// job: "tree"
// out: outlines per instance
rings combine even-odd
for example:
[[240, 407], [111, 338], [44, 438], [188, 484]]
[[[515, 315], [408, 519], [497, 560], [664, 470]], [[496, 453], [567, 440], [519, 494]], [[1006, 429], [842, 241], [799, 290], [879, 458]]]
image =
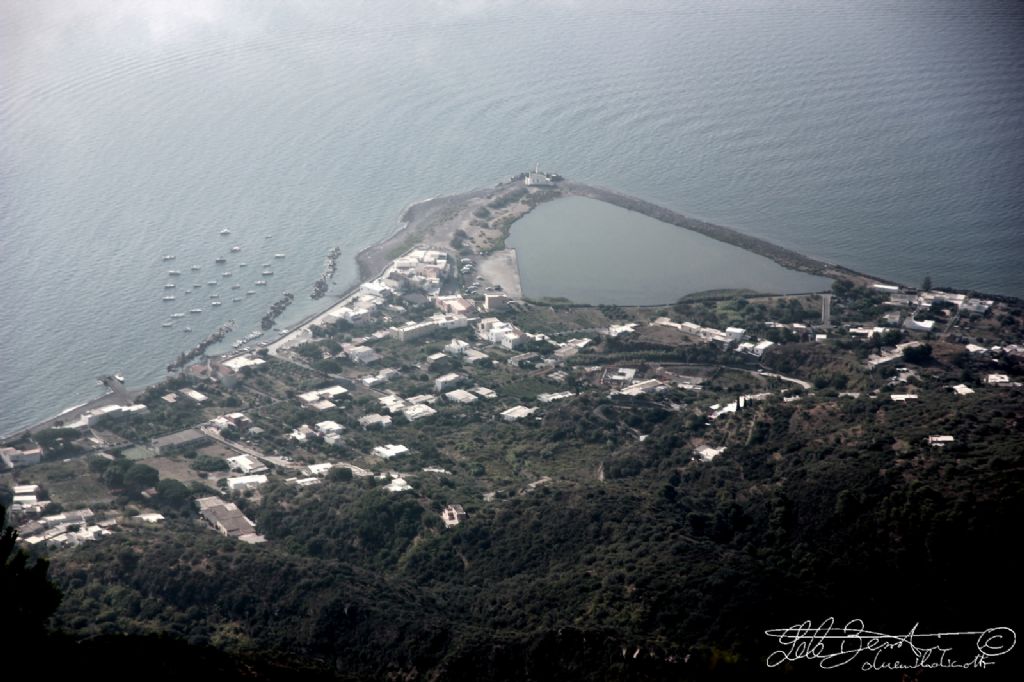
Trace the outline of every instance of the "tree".
[[130, 466], [124, 474], [123, 481], [126, 488], [133, 492], [138, 492], [156, 486], [159, 480], [159, 472], [154, 468], [142, 463], [135, 463]]
[[932, 358], [932, 347], [928, 344], [924, 344], [919, 346], [912, 346], [904, 348], [903, 353], [903, 358], [906, 362], [916, 364], [925, 364]]
[[15, 651], [11, 644], [41, 637], [47, 621], [56, 609], [62, 598], [61, 592], [47, 578], [48, 562], [44, 559], [37, 559], [30, 567], [27, 553], [16, 547], [17, 533], [11, 526], [6, 525], [6, 507], [0, 505], [0, 584], [0, 601], [3, 616], [0, 620], [0, 639], [9, 651]]
[[157, 488], [159, 501], [170, 508], [177, 509], [184, 509], [191, 503], [191, 492], [188, 487], [179, 481], [171, 479], [160, 480]]
[[923, 281], [921, 286], [922, 290], [927, 291], [931, 290], [932, 286], [932, 281], [930, 275], [926, 275]]

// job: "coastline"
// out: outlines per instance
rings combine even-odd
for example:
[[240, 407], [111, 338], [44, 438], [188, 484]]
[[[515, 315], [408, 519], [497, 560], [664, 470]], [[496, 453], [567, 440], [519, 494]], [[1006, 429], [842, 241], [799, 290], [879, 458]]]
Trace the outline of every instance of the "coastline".
[[[435, 246], [449, 251], [457, 232], [472, 222], [473, 212], [501, 194], [522, 186], [521, 175], [492, 186], [452, 195], [438, 196], [409, 204], [399, 216], [400, 228], [391, 235], [357, 253], [358, 280], [341, 292], [330, 296], [333, 300], [322, 309], [296, 322], [289, 331], [268, 345], [270, 355], [309, 336], [308, 328], [344, 302], [365, 283], [380, 276], [392, 260], [418, 246]], [[852, 279], [860, 283], [900, 284], [834, 264], [824, 262], [727, 227], [695, 219], [645, 200], [608, 189], [561, 179], [552, 189], [546, 199], [574, 196], [586, 197], [612, 204], [703, 235], [765, 257], [786, 268], [824, 276]], [[481, 273], [485, 272], [485, 264], [490, 267], [489, 279], [504, 283], [503, 290], [522, 295], [515, 251], [502, 245], [500, 249], [480, 254]], [[0, 442], [8, 442], [26, 431], [35, 432], [100, 406], [124, 403], [115, 393], [108, 393], [76, 406], [65, 409], [55, 416], [0, 436]], [[524, 210], [514, 211], [514, 219], [499, 228], [506, 235], [512, 223], [530, 211], [536, 204], [530, 204]], [[131, 399], [135, 398], [155, 382], [129, 391]], [[982, 293], [988, 298], [1006, 301], [1016, 297]], [[217, 357], [228, 357], [240, 353], [232, 351]]]

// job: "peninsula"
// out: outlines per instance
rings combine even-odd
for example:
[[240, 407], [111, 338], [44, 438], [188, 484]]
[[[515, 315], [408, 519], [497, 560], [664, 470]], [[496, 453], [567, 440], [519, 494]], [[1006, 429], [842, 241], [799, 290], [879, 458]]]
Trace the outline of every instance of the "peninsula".
[[[108, 378], [111, 395], [5, 441], [1, 449], [0, 499], [28, 554], [48, 558], [63, 599], [38, 602], [36, 630], [18, 621], [57, 660], [106, 660], [98, 652], [146, 650], [153, 658], [262, 678], [353, 679], [700, 679], [713, 674], [758, 676], [773, 645], [763, 632], [816, 617], [822, 608], [883, 627], [926, 622], [930, 631], [1011, 626], [1022, 611], [1008, 542], [1024, 509], [1020, 483], [1024, 474], [1024, 305], [1016, 299], [885, 282], [618, 194], [535, 171], [478, 191], [416, 203], [404, 212], [402, 230], [358, 256], [361, 280], [325, 309], [277, 337], [218, 356], [197, 355], [160, 384], [132, 392]], [[589, 305], [523, 298], [514, 253], [505, 243], [515, 223], [539, 205], [569, 196], [598, 199], [766, 256], [782, 266], [833, 279], [828, 291], [783, 295], [718, 290], [655, 306]]]

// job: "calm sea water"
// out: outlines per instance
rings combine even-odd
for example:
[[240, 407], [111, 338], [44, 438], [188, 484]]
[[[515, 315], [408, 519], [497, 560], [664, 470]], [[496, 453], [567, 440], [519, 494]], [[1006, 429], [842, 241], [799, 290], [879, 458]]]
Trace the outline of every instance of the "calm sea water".
[[516, 250], [524, 295], [532, 298], [563, 297], [578, 303], [633, 305], [652, 305], [672, 303], [687, 294], [720, 289], [747, 289], [762, 293], [803, 293], [828, 291], [833, 280], [785, 268], [770, 259], [626, 209], [586, 197], [570, 197], [543, 204], [514, 224], [507, 243]]
[[[169, 360], [229, 317], [246, 333], [284, 289], [297, 293], [297, 302], [280, 321], [285, 326], [316, 308], [307, 293], [332, 245], [344, 249], [334, 292], [355, 280], [354, 253], [395, 230], [401, 207], [417, 199], [492, 183], [537, 163], [584, 182], [605, 185], [821, 258], [911, 284], [930, 274], [935, 283], [1024, 296], [1021, 181], [1024, 156], [1024, 9], [1012, 2], [874, 1], [559, 2], [466, 0], [292, 3], [161, 0], [126, 3], [54, 0], [0, 4], [0, 434], [96, 396], [95, 376], [120, 369], [134, 386], [158, 380]], [[204, 313], [162, 329], [168, 313], [193, 307], [192, 299], [163, 303], [169, 253], [184, 285], [201, 281]], [[286, 252], [259, 293], [234, 305], [221, 272], [250, 289], [256, 266]], [[215, 277], [225, 304], [214, 310], [205, 282]], [[222, 270], [212, 262], [234, 243], [243, 248]], [[186, 268], [194, 262], [204, 268], [196, 278]]]

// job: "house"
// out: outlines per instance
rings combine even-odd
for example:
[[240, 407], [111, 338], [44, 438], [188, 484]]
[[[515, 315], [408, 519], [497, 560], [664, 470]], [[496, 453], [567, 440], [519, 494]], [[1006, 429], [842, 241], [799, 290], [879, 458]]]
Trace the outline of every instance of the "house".
[[400, 492], [412, 490], [412, 487], [404, 478], [396, 477], [388, 484], [384, 486], [384, 489], [390, 492]]
[[257, 534], [255, 524], [243, 514], [234, 503], [226, 502], [217, 497], [198, 498], [196, 502], [199, 507], [200, 515], [213, 527], [224, 535], [251, 543], [265, 542], [265, 538]]
[[666, 384], [656, 379], [650, 379], [644, 381], [638, 382], [630, 385], [620, 390], [618, 394], [633, 397], [648, 393], [664, 390]]
[[900, 325], [902, 318], [900, 311], [892, 311], [882, 315], [882, 323], [886, 326], [897, 327]]
[[328, 462], [329, 463], [319, 463], [310, 465], [306, 467], [306, 471], [310, 476], [323, 477], [327, 475], [334, 465]]
[[736, 348], [737, 351], [743, 353], [751, 355], [755, 357], [761, 357], [766, 350], [775, 344], [767, 340], [763, 340], [757, 343], [747, 342], [740, 343]]
[[475, 310], [474, 304], [470, 301], [458, 295], [452, 295], [448, 296], [439, 296], [435, 297], [435, 304], [439, 310], [446, 313], [460, 315], [471, 313]]
[[485, 387], [477, 386], [470, 389], [470, 390], [477, 395], [483, 398], [488, 400], [497, 398], [497, 393], [491, 389]]
[[504, 310], [508, 308], [509, 297], [504, 294], [496, 294], [484, 293], [483, 310], [487, 312], [495, 312]]
[[981, 315], [988, 311], [994, 303], [992, 300], [983, 300], [975, 298], [968, 298], [960, 306], [960, 311], [977, 314]]
[[537, 400], [543, 403], [549, 403], [554, 401], [566, 399], [571, 397], [575, 394], [569, 391], [565, 391], [563, 392], [537, 394]]
[[464, 351], [462, 358], [464, 362], [472, 364], [482, 360], [489, 360], [489, 355], [473, 348], [469, 348]]
[[546, 174], [541, 173], [537, 171], [531, 171], [525, 174], [524, 185], [528, 187], [551, 187], [553, 184]]
[[628, 324], [616, 325], [611, 325], [607, 328], [606, 333], [609, 337], [615, 337], [621, 335], [635, 332], [638, 323], [626, 323]]
[[375, 385], [389, 381], [400, 374], [398, 370], [391, 368], [384, 368], [374, 375], [369, 375], [362, 377], [361, 381], [364, 386], [371, 387]]
[[247, 367], [258, 367], [267, 363], [264, 359], [247, 355], [241, 355], [219, 363], [220, 373], [229, 375], [237, 373]]
[[975, 393], [975, 391], [966, 385], [961, 383], [961, 384], [953, 386], [952, 389], [957, 395], [969, 395]]
[[347, 393], [348, 390], [338, 385], [328, 387], [314, 390], [299, 395], [298, 399], [307, 406], [318, 411], [322, 411], [336, 407], [332, 399]]
[[199, 430], [193, 428], [184, 430], [154, 439], [151, 444], [158, 455], [162, 455], [184, 450], [198, 448], [212, 442], [210, 438], [206, 434]]
[[726, 451], [727, 447], [714, 448], [708, 445], [704, 445], [694, 449], [694, 454], [702, 459], [703, 461], [708, 462], [712, 460], [719, 455]]
[[447, 505], [441, 513], [441, 517], [443, 522], [446, 527], [452, 527], [457, 525], [466, 519], [467, 515], [462, 506], [457, 504], [453, 505]]
[[238, 471], [244, 474], [255, 474], [261, 472], [266, 471], [267, 467], [257, 459], [247, 454], [243, 454], [237, 456], [225, 458], [232, 470]]
[[933, 330], [935, 323], [933, 320], [922, 320], [920, 321], [911, 316], [904, 320], [903, 325], [907, 330], [929, 332]]
[[915, 394], [892, 394], [890, 397], [892, 401], [901, 402], [905, 402], [909, 400], [913, 400], [918, 399], [919, 396]]
[[305, 442], [308, 438], [309, 435], [315, 432], [308, 425], [304, 424], [295, 429], [289, 434], [288, 438], [300, 442]]
[[532, 361], [540, 357], [538, 353], [534, 352], [528, 352], [517, 355], [511, 357], [506, 361], [508, 365], [516, 367], [521, 367], [523, 363]]
[[358, 422], [362, 427], [367, 429], [377, 427], [384, 428], [390, 426], [392, 423], [392, 417], [385, 415], [371, 414], [359, 418]]
[[457, 390], [446, 393], [445, 397], [448, 401], [461, 404], [467, 404], [475, 402], [478, 398], [471, 392], [461, 389], [455, 389]]
[[380, 360], [381, 356], [371, 348], [365, 346], [350, 344], [342, 344], [343, 353], [354, 362], [361, 364], [368, 364]]
[[950, 435], [936, 435], [934, 436], [928, 436], [927, 440], [930, 446], [935, 447], [943, 447], [947, 444], [951, 444], [955, 441], [954, 437]]
[[516, 421], [531, 415], [536, 411], [536, 408], [529, 408], [519, 405], [508, 409], [500, 413], [503, 420], [509, 422]]
[[451, 355], [462, 355], [471, 347], [469, 343], [460, 339], [454, 339], [443, 348], [445, 352]]
[[11, 447], [4, 447], [0, 448], [0, 455], [6, 467], [11, 468], [30, 465], [37, 464], [41, 461], [42, 453], [42, 449], [38, 446], [21, 450]]
[[1009, 376], [1006, 374], [993, 373], [986, 376], [985, 383], [992, 385], [1004, 386], [1008, 386], [1011, 384]]
[[522, 345], [528, 339], [517, 326], [491, 317], [482, 320], [478, 323], [476, 333], [479, 338], [493, 344], [498, 344], [510, 350]]
[[314, 427], [316, 431], [323, 435], [335, 434], [339, 434], [343, 431], [345, 427], [332, 420], [325, 420], [327, 421], [318, 422]]
[[403, 414], [410, 422], [436, 414], [436, 411], [427, 404], [420, 404], [416, 405], [411, 405], [403, 410]]
[[266, 483], [268, 479], [266, 475], [260, 474], [246, 475], [236, 477], [228, 478], [226, 482], [230, 491], [234, 492], [247, 489], [256, 488]]
[[456, 386], [462, 382], [465, 378], [463, 375], [456, 373], [448, 373], [435, 379], [434, 386], [436, 392], [441, 392], [449, 388]]
[[614, 373], [605, 375], [605, 381], [611, 383], [616, 383], [627, 384], [632, 382], [636, 374], [637, 369], [631, 368], [617, 368]]
[[378, 398], [378, 401], [383, 408], [387, 409], [389, 413], [394, 414], [401, 411], [407, 407], [408, 405], [405, 400], [398, 396], [392, 394], [388, 394]]
[[429, 320], [418, 322], [410, 322], [394, 330], [396, 338], [401, 342], [407, 342], [425, 336], [438, 330], [439, 328], [435, 322]]
[[207, 396], [193, 389], [189, 388], [179, 389], [179, 393], [193, 400], [198, 403], [204, 402], [208, 400]]
[[398, 444], [388, 444], [374, 447], [372, 453], [373, 454], [384, 459], [389, 459], [408, 452], [409, 450], [406, 446]]

